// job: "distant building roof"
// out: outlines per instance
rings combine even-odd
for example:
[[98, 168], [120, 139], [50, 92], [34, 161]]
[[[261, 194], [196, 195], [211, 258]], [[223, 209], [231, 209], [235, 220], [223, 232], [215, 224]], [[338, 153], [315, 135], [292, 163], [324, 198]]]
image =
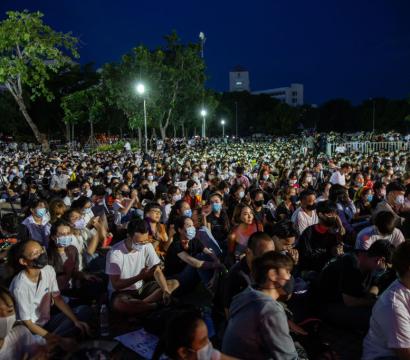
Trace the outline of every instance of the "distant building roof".
[[230, 71], [233, 72], [243, 72], [247, 71], [247, 69], [239, 65], [237, 65]]

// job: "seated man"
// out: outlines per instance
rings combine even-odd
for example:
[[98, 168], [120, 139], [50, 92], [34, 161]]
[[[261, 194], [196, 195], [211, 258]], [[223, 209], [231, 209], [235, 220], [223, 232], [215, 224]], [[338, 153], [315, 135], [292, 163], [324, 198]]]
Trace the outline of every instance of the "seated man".
[[318, 280], [318, 293], [321, 304], [321, 314], [324, 319], [333, 323], [337, 326], [362, 330], [367, 330], [372, 307], [376, 299], [377, 293], [371, 291], [374, 279], [373, 276], [376, 270], [385, 270], [391, 262], [392, 253], [394, 248], [388, 240], [378, 240], [370, 247], [368, 251], [358, 251], [340, 256], [328, 263], [321, 273]]
[[277, 300], [280, 295], [279, 289], [283, 288], [290, 278], [290, 272], [293, 266], [293, 260], [288, 256], [270, 251], [255, 259], [252, 264], [252, 273], [255, 285], [247, 288], [234, 298], [230, 307], [228, 325], [224, 336], [222, 350], [227, 355], [246, 360], [263, 359], [280, 359], [293, 360], [298, 358], [294, 343], [289, 333], [288, 323], [284, 309]]
[[397, 272], [398, 277], [377, 301], [373, 309], [369, 331], [363, 343], [363, 360], [390, 359], [410, 359], [410, 312], [409, 308], [410, 296], [410, 242], [407, 241], [399, 245], [393, 256], [393, 268]]
[[355, 248], [359, 250], [368, 250], [371, 245], [377, 240], [387, 240], [396, 247], [400, 244], [405, 241], [404, 237], [401, 231], [395, 227], [395, 219], [393, 214], [389, 211], [380, 211], [375, 217], [374, 221], [374, 225], [364, 228], [357, 236]]
[[[131, 315], [142, 314], [155, 309], [162, 298], [167, 301], [173, 290], [178, 286], [178, 282], [174, 280], [167, 281], [162, 272], [160, 265], [160, 260], [148, 238], [148, 228], [147, 223], [143, 220], [137, 219], [129, 222], [127, 229], [127, 238], [113, 246], [107, 256], [106, 267], [106, 272], [109, 277], [109, 286], [108, 288], [112, 306], [115, 311]], [[155, 277], [155, 281], [148, 282]]]
[[318, 203], [317, 208], [319, 223], [308, 227], [302, 234], [299, 239], [297, 247], [299, 254], [299, 271], [314, 271], [319, 272], [332, 257], [343, 253], [343, 242], [344, 228], [337, 213], [337, 207], [331, 201], [323, 201]]

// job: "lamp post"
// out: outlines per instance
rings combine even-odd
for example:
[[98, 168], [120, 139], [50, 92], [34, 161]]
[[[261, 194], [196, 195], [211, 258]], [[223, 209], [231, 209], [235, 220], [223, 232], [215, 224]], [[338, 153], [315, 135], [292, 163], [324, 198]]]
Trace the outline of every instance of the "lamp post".
[[143, 101], [144, 121], [144, 129], [145, 153], [147, 153], [147, 145], [148, 141], [147, 136], [147, 119], [146, 104], [146, 100], [144, 95], [145, 93], [145, 85], [141, 83], [138, 83], [136, 87], [136, 90], [139, 95], [143, 97]]
[[221, 120], [222, 130], [222, 137], [225, 138], [225, 132], [224, 127], [225, 129], [225, 123], [226, 123], [224, 119]]
[[204, 109], [202, 109], [200, 113], [203, 119], [202, 130], [202, 138], [205, 138], [206, 134], [206, 119], [207, 111]]

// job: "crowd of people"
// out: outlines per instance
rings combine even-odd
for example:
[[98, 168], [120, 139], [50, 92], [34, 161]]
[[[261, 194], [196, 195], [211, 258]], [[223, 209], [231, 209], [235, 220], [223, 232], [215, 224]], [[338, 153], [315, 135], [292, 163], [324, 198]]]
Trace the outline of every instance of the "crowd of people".
[[108, 309], [112, 336], [116, 323], [134, 320], [160, 337], [155, 356], [166, 355], [171, 359], [317, 359], [325, 353], [336, 356], [331, 345], [321, 343], [317, 329], [322, 324], [352, 333], [363, 339], [362, 359], [410, 359], [410, 241], [410, 156], [405, 152], [335, 154], [331, 157], [316, 151], [301, 151], [303, 138], [275, 138], [268, 142], [206, 142], [164, 141], [159, 148], [148, 153], [127, 151], [87, 153], [78, 151], [48, 153], [11, 148], [0, 154], [0, 209], [7, 206], [10, 213], [1, 212], [0, 359], [51, 358], [60, 351], [71, 352], [77, 343], [92, 335], [100, 312]]

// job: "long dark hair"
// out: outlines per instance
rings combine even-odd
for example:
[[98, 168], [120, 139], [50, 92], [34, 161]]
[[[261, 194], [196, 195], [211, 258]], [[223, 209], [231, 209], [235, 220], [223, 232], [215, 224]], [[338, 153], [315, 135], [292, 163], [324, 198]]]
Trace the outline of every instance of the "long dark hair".
[[57, 244], [55, 240], [57, 233], [57, 229], [61, 226], [66, 226], [71, 228], [70, 223], [64, 219], [60, 219], [55, 222], [52, 226], [50, 230], [50, 239], [47, 251], [49, 264], [55, 269], [57, 275], [63, 272], [63, 262], [59, 253]]

